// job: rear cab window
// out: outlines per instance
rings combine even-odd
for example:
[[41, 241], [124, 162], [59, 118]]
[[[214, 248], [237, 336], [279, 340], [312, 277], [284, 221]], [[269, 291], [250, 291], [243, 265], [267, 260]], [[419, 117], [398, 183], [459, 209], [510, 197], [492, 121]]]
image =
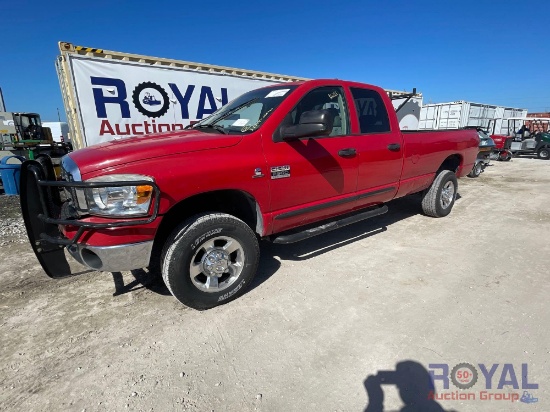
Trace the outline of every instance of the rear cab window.
[[353, 97], [358, 119], [359, 126], [361, 135], [362, 134], [385, 133], [390, 131], [390, 126], [389, 117], [383, 99], [377, 91], [364, 88], [350, 87], [350, 90]]

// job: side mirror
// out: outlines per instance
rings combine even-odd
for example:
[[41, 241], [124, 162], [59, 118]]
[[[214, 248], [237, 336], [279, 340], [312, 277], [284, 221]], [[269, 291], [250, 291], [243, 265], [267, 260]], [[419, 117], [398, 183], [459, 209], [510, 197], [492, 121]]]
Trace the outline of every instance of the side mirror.
[[299, 124], [286, 127], [282, 130], [282, 139], [285, 141], [290, 141], [298, 139], [302, 137], [327, 136], [331, 134], [333, 127], [334, 117], [328, 110], [324, 109], [322, 110], [314, 110], [305, 112], [300, 116]]

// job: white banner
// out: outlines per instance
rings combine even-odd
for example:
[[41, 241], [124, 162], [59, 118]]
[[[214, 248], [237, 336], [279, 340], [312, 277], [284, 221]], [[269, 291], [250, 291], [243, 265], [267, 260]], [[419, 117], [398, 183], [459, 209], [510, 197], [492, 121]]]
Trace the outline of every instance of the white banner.
[[216, 73], [189, 71], [179, 68], [153, 66], [148, 64], [88, 58], [80, 56], [70, 56], [71, 67], [82, 130], [86, 147], [118, 138], [183, 129], [189, 123], [206, 117], [222, 106], [245, 92], [278, 82], [250, 79]]

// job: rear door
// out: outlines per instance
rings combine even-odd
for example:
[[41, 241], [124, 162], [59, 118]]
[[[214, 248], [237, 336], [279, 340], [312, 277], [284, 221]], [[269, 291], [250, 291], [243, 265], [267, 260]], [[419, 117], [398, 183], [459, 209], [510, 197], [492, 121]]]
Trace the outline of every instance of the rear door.
[[[354, 195], [357, 183], [357, 160], [355, 144], [356, 137], [351, 135], [350, 129], [349, 102], [342, 86], [324, 86], [314, 88], [305, 94], [289, 112], [275, 131], [274, 136], [264, 136], [264, 151], [270, 175], [271, 211], [273, 215], [273, 232], [279, 232], [300, 225], [306, 224], [348, 211], [355, 206]], [[334, 126], [330, 136], [308, 137], [292, 141], [281, 141], [279, 137], [282, 129], [287, 126], [298, 124], [300, 117], [305, 111], [327, 109], [334, 114]]]
[[357, 186], [358, 206], [365, 206], [391, 200], [397, 192], [403, 164], [403, 145], [401, 133], [395, 117], [392, 122], [387, 109], [387, 104], [392, 104], [386, 96], [382, 96], [377, 90], [360, 87], [350, 87], [357, 121], [357, 136], [356, 145], [358, 153], [358, 181]]

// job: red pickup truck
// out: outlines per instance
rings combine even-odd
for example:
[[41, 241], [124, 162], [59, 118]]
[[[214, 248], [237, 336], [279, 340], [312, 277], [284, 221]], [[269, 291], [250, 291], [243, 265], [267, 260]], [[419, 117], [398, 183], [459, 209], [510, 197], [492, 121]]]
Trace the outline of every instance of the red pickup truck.
[[62, 159], [62, 179], [56, 179], [50, 160], [46, 157], [24, 162], [21, 174], [21, 204], [29, 239], [44, 270], [51, 278], [69, 276], [71, 272], [64, 250], [86, 266], [100, 271], [118, 271], [157, 266], [170, 292], [184, 304], [197, 309], [206, 309], [232, 300], [243, 294], [255, 275], [259, 260], [259, 238], [279, 243], [291, 243], [384, 213], [390, 200], [418, 192], [422, 192], [422, 207], [427, 216], [442, 217], [450, 213], [457, 195], [457, 179], [471, 170], [477, 156], [479, 140], [476, 130], [402, 132], [389, 97], [381, 88], [359, 83], [336, 80], [314, 80], [264, 87], [244, 94], [186, 130], [119, 140], [72, 152]]

